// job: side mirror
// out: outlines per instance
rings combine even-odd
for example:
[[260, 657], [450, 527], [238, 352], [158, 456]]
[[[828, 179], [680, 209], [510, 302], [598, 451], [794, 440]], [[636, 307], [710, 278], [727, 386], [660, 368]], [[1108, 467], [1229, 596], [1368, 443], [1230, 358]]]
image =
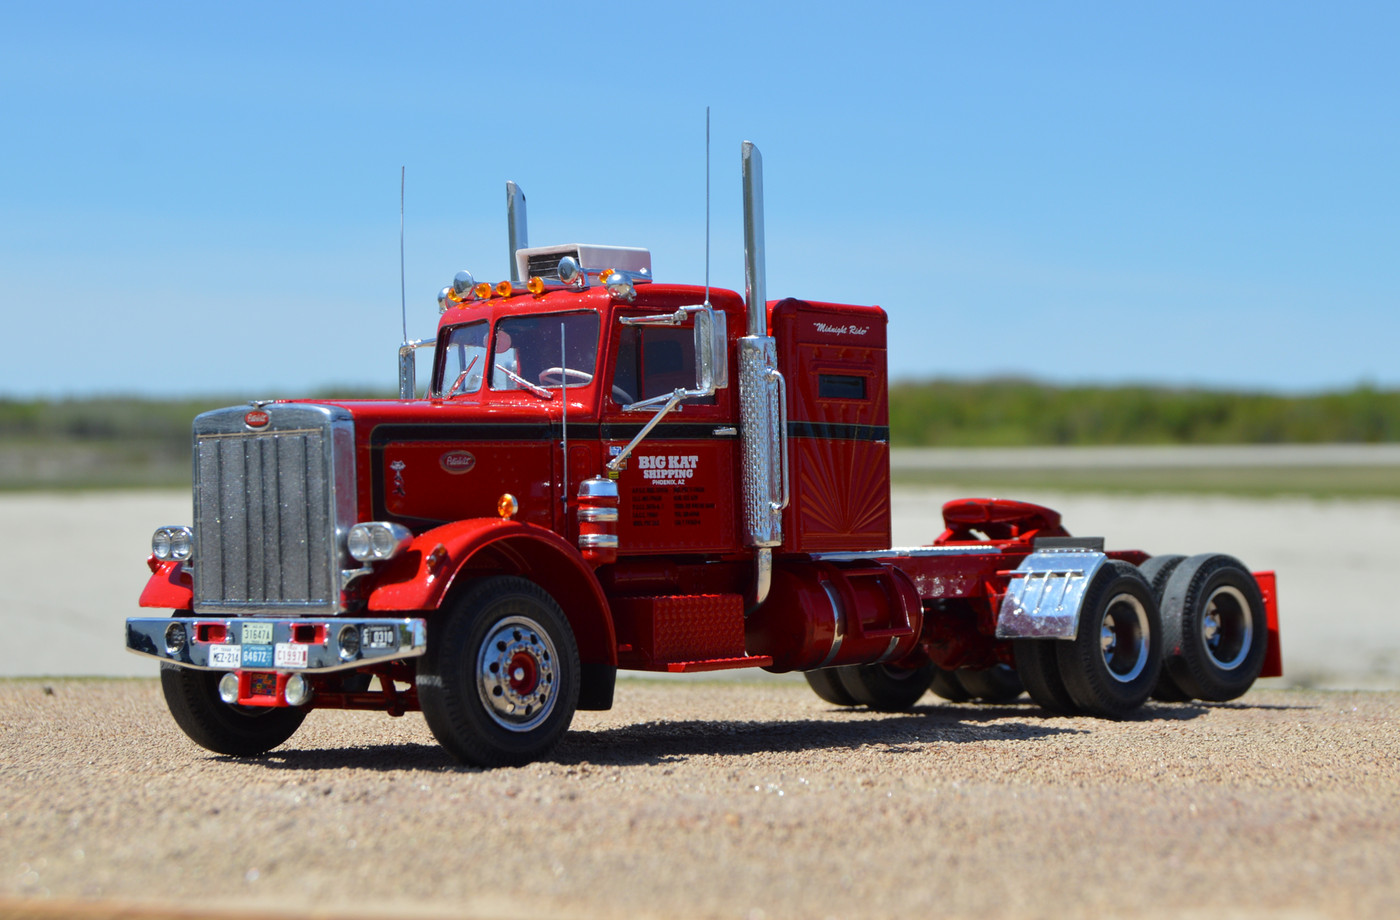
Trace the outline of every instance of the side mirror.
[[694, 312], [694, 343], [697, 378], [696, 388], [703, 397], [713, 395], [717, 389], [728, 387], [727, 334], [726, 314], [714, 311], [711, 307]]
[[435, 338], [404, 342], [399, 349], [399, 398], [403, 400], [410, 400], [416, 398], [416, 351], [421, 348], [432, 347], [437, 343]]

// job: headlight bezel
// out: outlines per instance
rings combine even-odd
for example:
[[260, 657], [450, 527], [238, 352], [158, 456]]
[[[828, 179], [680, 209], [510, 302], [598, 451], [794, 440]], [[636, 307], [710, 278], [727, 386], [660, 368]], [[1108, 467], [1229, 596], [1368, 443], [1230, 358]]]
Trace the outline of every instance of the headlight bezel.
[[393, 558], [403, 551], [413, 539], [413, 533], [402, 525], [393, 522], [371, 521], [357, 523], [351, 527], [346, 536], [346, 552], [356, 561], [364, 563], [382, 562]]
[[164, 526], [157, 529], [152, 536], [151, 547], [152, 554], [158, 561], [165, 562], [169, 561], [186, 562], [192, 559], [194, 547], [193, 529], [188, 526], [181, 525], [177, 526]]

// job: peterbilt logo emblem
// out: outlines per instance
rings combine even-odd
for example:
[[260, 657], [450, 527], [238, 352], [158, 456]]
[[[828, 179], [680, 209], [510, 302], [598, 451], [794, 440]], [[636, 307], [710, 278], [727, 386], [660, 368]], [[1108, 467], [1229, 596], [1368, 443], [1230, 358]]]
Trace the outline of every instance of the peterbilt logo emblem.
[[441, 455], [439, 462], [443, 470], [450, 474], [462, 474], [471, 471], [475, 465], [475, 456], [467, 451], [453, 451]]
[[265, 411], [261, 410], [253, 410], [246, 413], [244, 417], [245, 425], [250, 428], [261, 428], [265, 427], [269, 424], [270, 418], [269, 414]]

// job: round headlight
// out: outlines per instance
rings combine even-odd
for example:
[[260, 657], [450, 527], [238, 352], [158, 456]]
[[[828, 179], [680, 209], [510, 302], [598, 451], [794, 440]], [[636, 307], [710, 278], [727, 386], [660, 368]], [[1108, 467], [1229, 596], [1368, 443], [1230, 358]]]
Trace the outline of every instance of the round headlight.
[[367, 561], [372, 558], [373, 544], [371, 535], [367, 527], [362, 524], [357, 524], [351, 528], [347, 537], [347, 552], [358, 561]]
[[168, 625], [165, 632], [165, 639], [166, 649], [169, 654], [175, 655], [185, 649], [188, 639], [184, 624], [180, 622], [175, 622]]
[[237, 674], [231, 672], [223, 675], [218, 684], [219, 697], [226, 703], [231, 705], [237, 703], [239, 699], [239, 679]]
[[169, 536], [170, 554], [173, 559], [183, 561], [191, 558], [193, 549], [193, 534], [189, 528], [181, 527], [169, 529]]
[[347, 625], [341, 629], [338, 638], [340, 648], [339, 655], [342, 659], [348, 661], [354, 659], [360, 651], [361, 642], [358, 627]]
[[311, 685], [302, 674], [293, 674], [287, 679], [284, 690], [284, 696], [288, 704], [292, 706], [301, 706], [310, 700], [312, 693]]
[[636, 296], [636, 290], [630, 279], [620, 272], [613, 272], [608, 277], [606, 288], [613, 299], [628, 303], [634, 302]]
[[564, 256], [558, 263], [556, 271], [561, 282], [567, 285], [575, 284], [582, 272], [581, 266], [572, 256]]
[[159, 528], [152, 537], [152, 553], [158, 560], [167, 561], [172, 558], [172, 542], [168, 528]]
[[398, 554], [412, 540], [412, 534], [408, 529], [399, 524], [387, 522], [362, 522], [352, 526], [346, 537], [346, 551], [355, 559], [362, 562], [387, 560]]

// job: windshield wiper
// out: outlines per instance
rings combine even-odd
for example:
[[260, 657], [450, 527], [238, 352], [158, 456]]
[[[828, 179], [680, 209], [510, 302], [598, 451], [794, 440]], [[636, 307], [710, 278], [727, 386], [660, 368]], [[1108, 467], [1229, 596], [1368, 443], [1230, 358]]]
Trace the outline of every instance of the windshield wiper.
[[[445, 398], [450, 398], [456, 393], [457, 389], [465, 383], [470, 373], [475, 366], [480, 356], [473, 356], [473, 357], [467, 368], [458, 376], [452, 385]], [[466, 391], [464, 390], [463, 396]]]
[[497, 362], [494, 367], [503, 373], [511, 380], [529, 391], [536, 396], [546, 400], [552, 400], [552, 395], [549, 390], [532, 383]]

